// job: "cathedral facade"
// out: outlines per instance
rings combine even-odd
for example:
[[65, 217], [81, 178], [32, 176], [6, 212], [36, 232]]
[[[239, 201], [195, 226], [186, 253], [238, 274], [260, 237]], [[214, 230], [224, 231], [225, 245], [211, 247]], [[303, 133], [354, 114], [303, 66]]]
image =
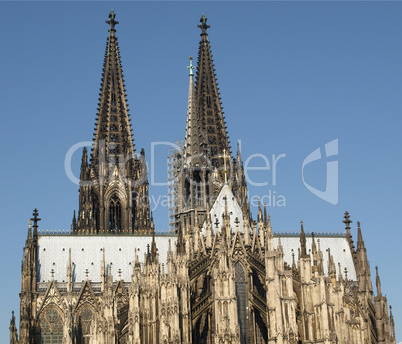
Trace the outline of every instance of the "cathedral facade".
[[380, 278], [376, 268], [376, 291], [372, 286], [370, 269], [360, 225], [357, 221], [357, 243], [353, 242], [350, 216], [346, 211], [343, 221], [345, 229], [342, 233], [317, 234], [305, 232], [302, 221], [298, 233], [274, 233], [265, 205], [259, 205], [257, 219], [252, 218], [247, 197], [247, 185], [240, 152], [232, 153], [218, 89], [208, 33], [209, 26], [204, 14], [200, 21], [201, 36], [197, 67], [190, 58], [187, 121], [184, 148], [176, 153], [174, 231], [162, 234], [155, 229], [149, 203], [147, 172], [144, 149], [137, 155], [134, 146], [116, 34], [115, 14], [111, 11], [108, 22], [109, 28], [105, 54], [95, 134], [91, 152], [83, 150], [80, 178], [78, 213], [74, 213], [71, 232], [43, 232], [39, 230], [39, 215], [36, 208], [29, 223], [22, 263], [19, 330], [13, 313], [10, 325], [10, 344], [153, 344], [182, 343], [229, 344], [286, 343], [395, 344], [394, 319], [386, 297], [382, 294]]

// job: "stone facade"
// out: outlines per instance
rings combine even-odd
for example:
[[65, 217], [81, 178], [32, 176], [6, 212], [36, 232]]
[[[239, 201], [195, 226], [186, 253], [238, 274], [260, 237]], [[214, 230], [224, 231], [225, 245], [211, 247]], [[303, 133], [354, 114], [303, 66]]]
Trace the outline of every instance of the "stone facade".
[[83, 151], [78, 217], [74, 214], [71, 233], [43, 233], [38, 230], [39, 215], [36, 209], [29, 224], [22, 265], [20, 303], [20, 324], [18, 333], [14, 313], [10, 323], [10, 344], [32, 344], [36, 343], [71, 344], [226, 343], [290, 343], [395, 344], [394, 318], [382, 293], [378, 268], [376, 272], [376, 295], [373, 289], [368, 259], [360, 224], [357, 222], [357, 246], [353, 243], [349, 213], [344, 216], [345, 232], [328, 234], [305, 233], [303, 221], [299, 233], [274, 233], [266, 207], [260, 205], [256, 221], [251, 217], [246, 182], [240, 151], [232, 158], [207, 32], [207, 20], [203, 15], [200, 22], [201, 37], [195, 83], [191, 60], [186, 136], [184, 150], [178, 153], [176, 179], [178, 194], [175, 229], [172, 233], [157, 233], [149, 210], [147, 174], [144, 150], [138, 157], [134, 149], [115, 28], [117, 22], [112, 11], [107, 22], [110, 26], [106, 49], [95, 137], [90, 162], [87, 150]]

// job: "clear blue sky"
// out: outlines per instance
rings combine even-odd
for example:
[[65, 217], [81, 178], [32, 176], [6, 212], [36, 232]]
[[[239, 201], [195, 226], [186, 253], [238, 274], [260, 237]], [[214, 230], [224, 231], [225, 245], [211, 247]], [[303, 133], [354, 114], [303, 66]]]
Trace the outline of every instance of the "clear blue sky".
[[[42, 229], [69, 229], [73, 212], [78, 206], [78, 188], [65, 176], [64, 158], [69, 148], [76, 143], [92, 139], [107, 33], [106, 19], [110, 9], [114, 9], [120, 22], [117, 29], [137, 152], [143, 146], [149, 160], [152, 142], [184, 139], [188, 80], [188, 56], [198, 57], [199, 30], [196, 26], [202, 13], [208, 17], [210, 39], [232, 147], [240, 138], [244, 160], [256, 153], [267, 156], [287, 154], [278, 164], [276, 185], [272, 185], [272, 171], [254, 171], [250, 176], [254, 181], [269, 182], [268, 186], [250, 187], [250, 196], [281, 195], [286, 199], [286, 207], [271, 206], [269, 210], [275, 231], [297, 231], [302, 218], [308, 231], [343, 231], [342, 214], [348, 209], [353, 221], [352, 232], [356, 238], [356, 222], [360, 220], [373, 275], [378, 264], [384, 291], [394, 308], [398, 343], [402, 340], [401, 210], [402, 206], [401, 160], [402, 58], [402, 2], [136, 2], [1, 2], [2, 23], [0, 92], [2, 128], [0, 137], [2, 149], [0, 190], [3, 243], [0, 253], [2, 268], [0, 327], [0, 343], [8, 343], [8, 328], [11, 311], [19, 309], [20, 267], [28, 221], [34, 207], [39, 208]], [[339, 155], [329, 160], [339, 160], [339, 203], [333, 206], [316, 197], [303, 184], [300, 167], [307, 155], [335, 139], [339, 139]], [[305, 168], [305, 180], [316, 188], [325, 189], [325, 158]], [[166, 180], [166, 149], [156, 150], [156, 163], [152, 165], [158, 183]], [[157, 229], [167, 229], [167, 209], [159, 206], [154, 212]], [[150, 192], [155, 198], [166, 195], [166, 187], [152, 186]], [[75, 154], [73, 168], [78, 172], [80, 156]], [[249, 165], [256, 166], [263, 160], [254, 159]]]

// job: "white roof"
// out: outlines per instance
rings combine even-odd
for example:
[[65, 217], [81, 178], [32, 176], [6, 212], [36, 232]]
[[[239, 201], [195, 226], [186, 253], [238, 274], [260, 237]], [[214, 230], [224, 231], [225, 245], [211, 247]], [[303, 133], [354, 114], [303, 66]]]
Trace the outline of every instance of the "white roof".
[[[318, 250], [318, 239], [319, 241], [321, 250], [323, 253], [323, 263], [324, 273], [328, 275], [328, 253], [327, 249], [330, 248], [330, 252], [333, 257], [336, 268], [337, 276], [338, 274], [338, 263], [341, 264], [342, 273], [344, 278], [344, 269], [346, 268], [348, 272], [348, 279], [356, 280], [356, 273], [351, 252], [349, 246], [346, 236], [340, 235], [325, 235], [315, 234], [315, 242]], [[291, 267], [292, 261], [292, 249], [295, 255], [295, 260], [297, 264], [298, 250], [300, 247], [300, 239], [299, 235], [286, 236], [281, 234], [281, 244], [283, 248], [284, 256], [284, 261], [288, 263]], [[307, 252], [311, 254], [312, 236], [306, 236], [306, 242]], [[274, 241], [274, 246], [277, 247], [278, 243], [278, 238], [275, 234]]]
[[[226, 182], [221, 189], [216, 199], [211, 208], [210, 212], [212, 224], [212, 232], [215, 233], [216, 227], [215, 223], [217, 218], [219, 220], [218, 231], [221, 231], [223, 221], [222, 216], [225, 212], [225, 198], [228, 205], [228, 210], [230, 217], [230, 221], [231, 231], [234, 232], [236, 227], [235, 221], [237, 217], [239, 221], [239, 230], [242, 234], [244, 232], [243, 223], [243, 214], [241, 209], [239, 205], [228, 184]], [[206, 223], [204, 222], [202, 230], [203, 234], [206, 235]]]
[[[111, 265], [113, 276], [117, 277], [120, 268], [123, 281], [130, 281], [131, 279], [134, 256], [134, 249], [136, 249], [140, 262], [144, 262], [144, 254], [147, 249], [147, 245], [152, 243], [152, 236], [106, 236], [90, 235], [86, 236], [60, 235], [40, 235], [38, 239], [38, 259], [37, 282], [48, 282], [51, 278], [51, 270], [54, 269], [54, 277], [57, 282], [67, 281], [67, 267], [70, 247], [72, 252], [72, 261], [74, 265], [74, 281], [80, 282], [86, 278], [85, 270], [88, 269], [90, 281], [101, 282], [101, 264], [103, 256], [103, 247], [105, 251], [105, 258], [107, 266]], [[338, 263], [341, 263], [342, 274], [347, 267], [349, 279], [356, 280], [356, 274], [351, 253], [346, 236], [340, 235], [322, 235], [316, 234], [315, 239], [317, 247], [319, 240], [324, 260], [323, 266], [325, 274], [327, 274], [328, 264], [328, 254], [327, 249], [329, 248], [338, 272]], [[292, 262], [292, 253], [294, 251], [296, 262], [300, 245], [300, 239], [298, 235], [284, 235], [280, 236], [284, 254], [284, 259], [290, 266]], [[156, 235], [155, 239], [158, 250], [160, 263], [166, 263], [169, 240], [171, 240], [171, 246], [173, 251], [176, 243], [176, 235]], [[234, 230], [234, 219], [239, 209], [241, 214], [240, 208], [236, 209], [237, 202], [232, 200], [230, 209], [235, 216], [231, 216], [231, 225]], [[213, 218], [220, 216], [224, 210], [224, 201], [222, 207], [217, 207], [212, 209]], [[311, 247], [312, 241], [311, 236], [306, 236], [308, 251]], [[273, 240], [276, 248], [278, 244], [278, 239], [276, 235]], [[239, 230], [243, 231], [243, 221], [239, 222]], [[228, 195], [225, 190], [224, 195]]]
[[[69, 249], [71, 248], [72, 263], [74, 263], [73, 274], [73, 281], [80, 282], [86, 278], [85, 270], [88, 269], [89, 275], [89, 279], [94, 282], [101, 282], [101, 264], [103, 257], [103, 247], [105, 250], [105, 256], [106, 264], [112, 266], [112, 276], [118, 277], [118, 270], [121, 269], [121, 276], [124, 281], [131, 281], [131, 277], [133, 269], [134, 251], [136, 248], [140, 262], [144, 262], [144, 254], [147, 249], [147, 245], [152, 243], [152, 236], [112, 236], [90, 235], [77, 236], [71, 235], [40, 235], [38, 239], [38, 255], [37, 282], [48, 282], [51, 278], [51, 270], [54, 269], [54, 279], [59, 282], [67, 281], [67, 268], [69, 256]], [[176, 236], [172, 235], [156, 235], [155, 239], [158, 250], [160, 263], [166, 263], [169, 240], [171, 240], [172, 251], [175, 248]]]

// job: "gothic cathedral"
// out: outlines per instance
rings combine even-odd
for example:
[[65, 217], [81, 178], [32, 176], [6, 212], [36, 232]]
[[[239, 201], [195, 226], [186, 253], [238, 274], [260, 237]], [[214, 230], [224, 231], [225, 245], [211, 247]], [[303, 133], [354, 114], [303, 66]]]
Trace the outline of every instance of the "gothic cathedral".
[[173, 230], [164, 234], [155, 230], [149, 204], [147, 171], [144, 150], [137, 154], [134, 146], [117, 38], [115, 14], [112, 10], [107, 21], [109, 26], [94, 139], [91, 151], [83, 150], [80, 178], [78, 213], [74, 213], [71, 232], [45, 232], [38, 229], [40, 218], [36, 208], [29, 224], [22, 262], [19, 331], [13, 314], [10, 325], [10, 344], [171, 344], [186, 343], [203, 344], [256, 343], [283, 344], [313, 343], [336, 344], [395, 344], [394, 318], [383, 293], [377, 268], [375, 293], [372, 285], [369, 265], [361, 227], [357, 221], [357, 245], [352, 241], [350, 215], [346, 212], [344, 218], [345, 231], [341, 233], [317, 234], [305, 232], [302, 221], [299, 233], [274, 233], [265, 206], [259, 206], [257, 220], [252, 219], [247, 193], [247, 185], [240, 152], [232, 153], [218, 89], [208, 32], [207, 18], [203, 15], [198, 26], [201, 31], [197, 67], [190, 58], [187, 119], [184, 146], [175, 153]]

